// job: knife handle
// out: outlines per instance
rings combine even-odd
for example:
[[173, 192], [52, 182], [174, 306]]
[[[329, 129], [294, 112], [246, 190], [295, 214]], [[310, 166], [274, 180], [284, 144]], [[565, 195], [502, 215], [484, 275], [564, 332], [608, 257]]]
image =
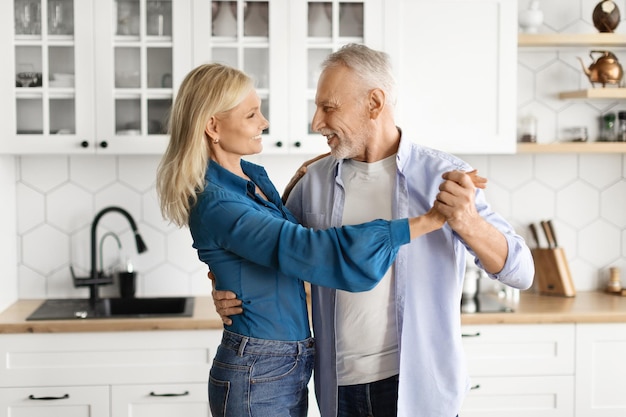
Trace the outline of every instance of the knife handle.
[[549, 230], [551, 234], [552, 241], [554, 245], [555, 248], [558, 247], [558, 243], [554, 229], [553, 225], [551, 220], [547, 220], [546, 222]]
[[554, 248], [556, 247], [551, 229], [546, 221], [541, 221], [540, 223], [541, 225], [547, 240], [549, 249], [550, 248]]
[[537, 229], [534, 223], [530, 223], [529, 226], [530, 231], [533, 238], [535, 242], [537, 248], [540, 248], [540, 243], [539, 241]]

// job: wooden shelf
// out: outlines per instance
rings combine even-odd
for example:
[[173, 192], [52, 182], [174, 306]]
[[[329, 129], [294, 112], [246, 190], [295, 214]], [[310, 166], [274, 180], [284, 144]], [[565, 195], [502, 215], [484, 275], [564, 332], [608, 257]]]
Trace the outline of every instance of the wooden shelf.
[[626, 88], [619, 88], [608, 86], [604, 88], [600, 87], [574, 91], [564, 92], [559, 93], [559, 98], [562, 99], [626, 99]]
[[626, 34], [606, 33], [586, 33], [582, 34], [578, 33], [574, 34], [563, 33], [543, 34], [532, 34], [520, 33], [518, 36], [518, 46], [523, 47], [552, 47], [603, 46], [626, 47]]
[[626, 153], [626, 142], [557, 142], [546, 144], [536, 143], [517, 143], [517, 153]]

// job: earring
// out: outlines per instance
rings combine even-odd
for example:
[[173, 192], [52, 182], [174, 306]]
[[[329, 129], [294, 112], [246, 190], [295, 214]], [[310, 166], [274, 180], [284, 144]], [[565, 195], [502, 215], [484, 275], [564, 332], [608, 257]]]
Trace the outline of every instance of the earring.
[[215, 144], [219, 143], [219, 139], [218, 138], [214, 138], [216, 139], [213, 139], [213, 143]]

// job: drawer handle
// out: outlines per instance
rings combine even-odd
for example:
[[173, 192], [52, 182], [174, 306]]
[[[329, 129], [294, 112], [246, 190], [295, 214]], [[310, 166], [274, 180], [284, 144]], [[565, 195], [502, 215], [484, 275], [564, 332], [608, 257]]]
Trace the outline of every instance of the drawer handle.
[[65, 394], [65, 395], [58, 397], [36, 397], [33, 395], [29, 395], [29, 397], [27, 397], [31, 400], [38, 400], [45, 401], [58, 400], [69, 399], [69, 394]]
[[480, 384], [477, 384], [472, 386], [471, 385], [470, 390], [475, 390], [480, 389]]
[[482, 334], [479, 332], [475, 332], [477, 333], [469, 334], [463, 334], [460, 336], [465, 337], [478, 337]]
[[158, 394], [154, 392], [150, 392], [150, 394], [148, 394], [152, 397], [174, 397], [187, 396], [189, 395], [189, 391], [185, 391], [182, 393], [170, 393]]

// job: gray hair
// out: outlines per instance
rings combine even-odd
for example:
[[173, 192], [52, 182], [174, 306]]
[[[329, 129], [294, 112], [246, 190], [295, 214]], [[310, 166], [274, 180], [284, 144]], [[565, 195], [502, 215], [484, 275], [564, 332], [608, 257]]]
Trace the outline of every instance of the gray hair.
[[353, 70], [361, 79], [365, 84], [367, 89], [378, 88], [383, 90], [387, 96], [388, 102], [393, 107], [396, 103], [396, 86], [392, 71], [389, 55], [384, 52], [374, 50], [364, 45], [352, 43], [343, 46], [338, 50], [330, 55], [322, 62], [321, 66], [322, 70], [333, 67], [343, 65]]

